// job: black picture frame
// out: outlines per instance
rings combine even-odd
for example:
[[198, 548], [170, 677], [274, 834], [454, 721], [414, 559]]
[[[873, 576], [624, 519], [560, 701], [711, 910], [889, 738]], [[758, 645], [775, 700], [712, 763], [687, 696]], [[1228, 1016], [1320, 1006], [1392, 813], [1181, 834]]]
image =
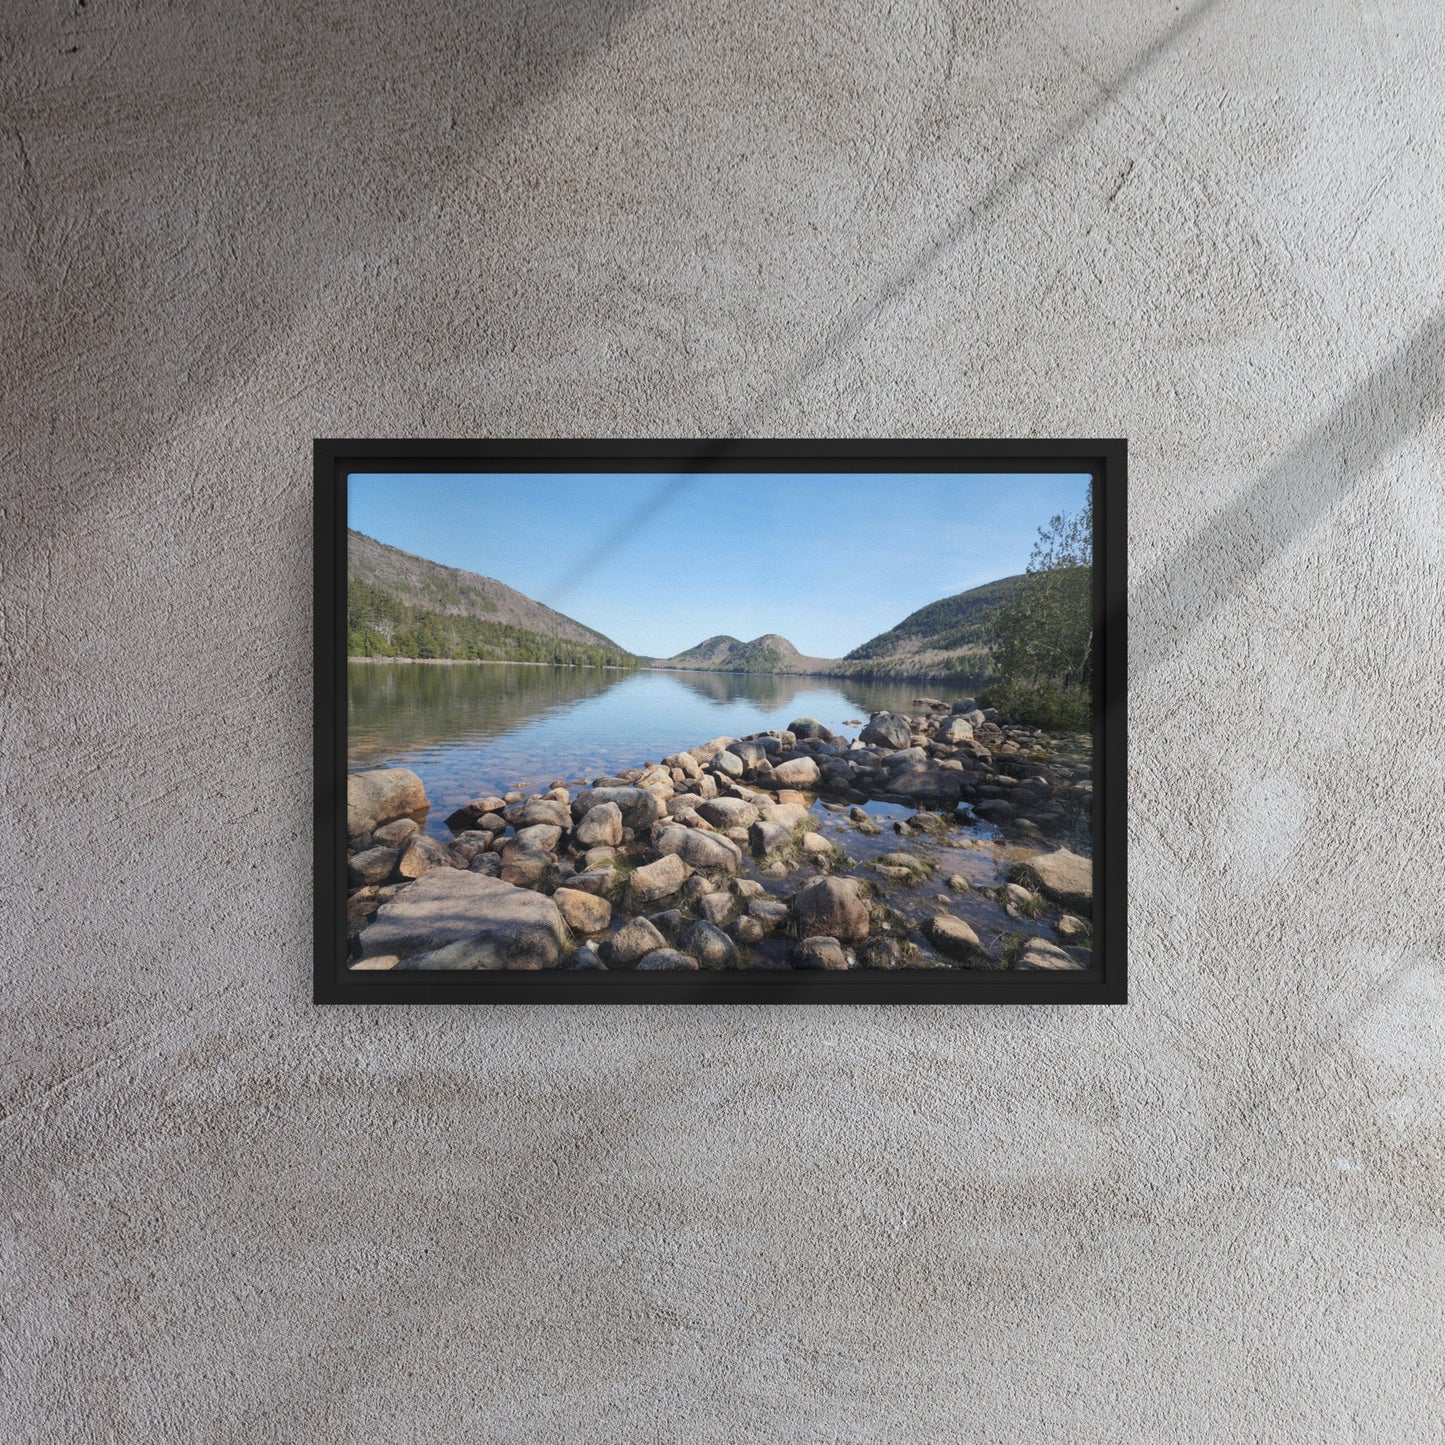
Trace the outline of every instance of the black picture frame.
[[[1125, 440], [430, 440], [319, 439], [314, 442], [315, 851], [314, 1000], [317, 1004], [602, 1003], [1126, 1004], [1127, 446]], [[1082, 972], [993, 970], [604, 972], [553, 970], [530, 972], [351, 971], [346, 968], [346, 673], [347, 479], [352, 472], [538, 472], [580, 470], [659, 473], [858, 471], [1081, 471], [1093, 477], [1095, 657], [1093, 869], [1094, 967]]]

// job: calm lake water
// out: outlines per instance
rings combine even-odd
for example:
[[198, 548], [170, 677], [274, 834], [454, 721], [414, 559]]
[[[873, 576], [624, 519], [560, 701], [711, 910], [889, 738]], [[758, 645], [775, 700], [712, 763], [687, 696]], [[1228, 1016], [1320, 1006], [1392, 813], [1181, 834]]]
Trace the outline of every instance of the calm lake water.
[[928, 682], [873, 683], [781, 676], [651, 671], [621, 673], [604, 669], [493, 664], [350, 663], [348, 667], [349, 756], [352, 767], [400, 765], [417, 772], [432, 803], [427, 831], [446, 838], [445, 817], [462, 803], [485, 793], [544, 788], [557, 779], [573, 785], [650, 762], [724, 734], [735, 736], [782, 728], [798, 716], [813, 716], [832, 729], [854, 736], [872, 712], [884, 709], [908, 711], [913, 697], [940, 694]]

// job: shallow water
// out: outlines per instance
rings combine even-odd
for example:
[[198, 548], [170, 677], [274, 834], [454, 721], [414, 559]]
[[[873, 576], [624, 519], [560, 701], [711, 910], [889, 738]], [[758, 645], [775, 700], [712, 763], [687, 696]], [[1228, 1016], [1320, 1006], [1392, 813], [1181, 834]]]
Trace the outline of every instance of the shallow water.
[[782, 728], [799, 716], [812, 716], [835, 731], [854, 737], [873, 711], [908, 710], [914, 697], [938, 694], [934, 685], [916, 682], [876, 683], [785, 676], [656, 671], [624, 673], [609, 669], [492, 664], [351, 663], [348, 667], [349, 761], [352, 767], [391, 765], [411, 768], [422, 780], [432, 804], [426, 830], [439, 838], [450, 837], [443, 819], [464, 802], [483, 794], [545, 787], [555, 780], [576, 784], [650, 762], [724, 734], [735, 736]]

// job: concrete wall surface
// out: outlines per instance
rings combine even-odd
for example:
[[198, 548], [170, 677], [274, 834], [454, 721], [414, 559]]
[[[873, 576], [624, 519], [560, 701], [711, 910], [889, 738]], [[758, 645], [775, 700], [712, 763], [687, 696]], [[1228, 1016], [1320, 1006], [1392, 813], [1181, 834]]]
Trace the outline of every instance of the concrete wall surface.
[[[1445, 782], [1440, 234], [1444, 10], [1427, 0], [812, 3], [384, 0], [11, 0], [0, 17], [3, 484], [0, 506], [4, 828], [0, 1438], [17, 1441], [579, 1441], [1422, 1442], [1445, 1439], [1445, 1299], [1441, 837]], [[1115, 1009], [315, 1010], [309, 1005], [310, 440], [314, 435], [1126, 435], [1131, 441], [1131, 1005]], [[746, 545], [702, 505], [679, 528]]]

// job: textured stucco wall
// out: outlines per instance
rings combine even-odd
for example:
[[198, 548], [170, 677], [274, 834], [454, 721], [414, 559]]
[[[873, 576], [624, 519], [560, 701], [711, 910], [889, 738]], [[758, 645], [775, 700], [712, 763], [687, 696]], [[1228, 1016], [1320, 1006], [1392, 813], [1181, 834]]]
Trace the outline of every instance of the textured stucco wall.
[[[1420, 1441], [1445, 1439], [1441, 907], [1442, 732], [1441, 71], [1445, 13], [1429, 0], [1160, 3], [653, 4], [11, 0], [0, 19], [4, 488], [0, 516], [5, 831], [0, 1436], [13, 1441]], [[315, 1011], [308, 1005], [309, 439], [315, 435], [1127, 435], [1132, 442], [1132, 987], [1128, 1009]], [[699, 505], [687, 526], [709, 536], [721, 513]]]

